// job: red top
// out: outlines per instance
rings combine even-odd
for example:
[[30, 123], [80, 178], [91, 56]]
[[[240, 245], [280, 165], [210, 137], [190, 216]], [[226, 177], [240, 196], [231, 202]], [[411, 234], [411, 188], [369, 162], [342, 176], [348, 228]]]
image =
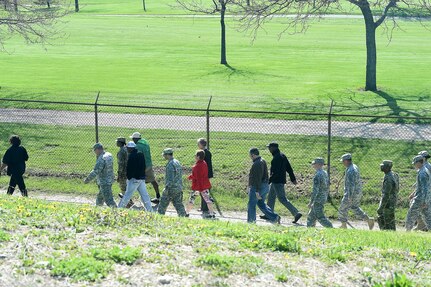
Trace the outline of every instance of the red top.
[[192, 190], [201, 192], [203, 191], [211, 188], [211, 184], [208, 177], [208, 168], [207, 163], [203, 160], [199, 160], [192, 168], [192, 174], [187, 178], [192, 181]]

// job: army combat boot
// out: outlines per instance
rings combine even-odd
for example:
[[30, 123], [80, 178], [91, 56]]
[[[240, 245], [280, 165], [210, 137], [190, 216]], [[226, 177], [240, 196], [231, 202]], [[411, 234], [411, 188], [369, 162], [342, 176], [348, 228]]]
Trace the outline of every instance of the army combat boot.
[[7, 192], [8, 195], [12, 195], [14, 192], [15, 188], [14, 188], [10, 186], [9, 185]]
[[24, 197], [28, 197], [28, 194], [27, 189], [23, 189], [22, 191], [21, 189], [21, 195]]

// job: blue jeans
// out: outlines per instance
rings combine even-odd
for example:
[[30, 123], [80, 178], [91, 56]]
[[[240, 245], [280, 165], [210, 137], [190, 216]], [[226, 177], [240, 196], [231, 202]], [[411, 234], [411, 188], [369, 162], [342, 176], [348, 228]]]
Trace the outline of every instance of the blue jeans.
[[273, 212], [265, 203], [265, 198], [269, 191], [269, 185], [266, 183], [262, 183], [261, 188], [259, 194], [261, 198], [261, 199], [258, 200], [256, 194], [256, 189], [255, 187], [251, 187], [249, 192], [248, 211], [247, 220], [250, 224], [256, 221], [256, 204], [259, 208], [266, 216], [270, 221], [276, 221], [278, 217], [278, 215]]
[[141, 199], [144, 204], [146, 211], [150, 212], [154, 212], [153, 211], [150, 198], [146, 189], [145, 180], [140, 180], [132, 178], [133, 179], [127, 180], [127, 186], [126, 191], [118, 206], [120, 208], [124, 208], [126, 205], [130, 200], [133, 194], [137, 189], [141, 197]]
[[287, 199], [284, 184], [272, 183], [270, 189], [268, 197], [268, 201], [267, 203], [269, 207], [273, 210], [275, 205], [276, 198], [278, 198], [281, 204], [287, 208], [293, 216], [296, 216], [299, 212], [293, 204]]

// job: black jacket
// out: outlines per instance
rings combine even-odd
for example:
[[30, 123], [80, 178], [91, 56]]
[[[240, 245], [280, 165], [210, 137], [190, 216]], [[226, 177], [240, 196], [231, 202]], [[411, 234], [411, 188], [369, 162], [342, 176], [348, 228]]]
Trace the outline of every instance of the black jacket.
[[270, 183], [279, 184], [284, 184], [287, 182], [286, 179], [286, 173], [288, 173], [290, 178], [291, 182], [295, 182], [296, 180], [293, 170], [286, 156], [278, 150], [276, 150], [273, 154], [273, 158], [271, 162], [270, 175], [269, 181]]
[[126, 173], [129, 180], [133, 178], [136, 179], [144, 180], [145, 178], [145, 171], [146, 167], [144, 154], [142, 153], [138, 153], [137, 149], [134, 149], [129, 155], [127, 163], [127, 169]]
[[212, 160], [212, 156], [211, 152], [207, 149], [205, 149], [205, 157], [204, 159], [207, 164], [208, 170], [208, 178], [213, 178], [213, 171]]
[[7, 165], [7, 174], [10, 175], [23, 175], [25, 172], [26, 167], [26, 163], [25, 163], [29, 158], [28, 154], [25, 148], [21, 146], [11, 146], [6, 152], [4, 156], [3, 157], [2, 162]]

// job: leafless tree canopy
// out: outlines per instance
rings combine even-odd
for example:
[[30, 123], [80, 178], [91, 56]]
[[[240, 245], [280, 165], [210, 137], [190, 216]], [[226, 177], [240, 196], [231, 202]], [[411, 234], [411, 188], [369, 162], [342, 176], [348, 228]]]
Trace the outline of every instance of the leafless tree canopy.
[[27, 43], [32, 44], [39, 43], [44, 44], [48, 44], [51, 39], [62, 37], [60, 32], [55, 25], [60, 18], [68, 14], [70, 10], [70, 4], [68, 0], [51, 0], [43, 1], [21, 0], [0, 0], [0, 50], [4, 49], [5, 41], [10, 38], [17, 35], [22, 37]]

